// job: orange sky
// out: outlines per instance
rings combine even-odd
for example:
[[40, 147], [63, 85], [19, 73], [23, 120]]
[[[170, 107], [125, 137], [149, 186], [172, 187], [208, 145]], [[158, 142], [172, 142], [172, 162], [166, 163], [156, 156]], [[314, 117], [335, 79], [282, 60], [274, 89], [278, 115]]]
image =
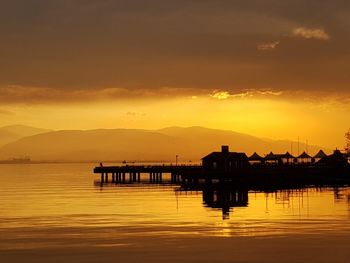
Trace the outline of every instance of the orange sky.
[[196, 125], [220, 129], [227, 129], [262, 137], [301, 140], [331, 148], [344, 146], [344, 133], [349, 129], [350, 98], [349, 52], [350, 38], [350, 5], [345, 1], [290, 0], [277, 3], [273, 0], [227, 1], [162, 1], [158, 0], [142, 1], [131, 0], [109, 1], [71, 1], [65, 0], [37, 1], [4, 0], [0, 6], [0, 125], [23, 124], [55, 129], [130, 128], [141, 128], [154, 129], [169, 126], [191, 126]]
[[298, 135], [301, 141], [323, 146], [333, 149], [337, 147], [341, 149], [344, 145], [344, 135], [348, 127], [348, 121], [350, 114], [350, 108], [348, 104], [329, 99], [315, 101], [283, 99], [277, 94], [260, 96], [256, 95], [242, 96], [233, 96], [223, 92], [215, 92], [211, 94], [156, 99], [152, 98], [143, 99], [101, 100], [85, 103], [63, 103], [24, 105], [9, 105], [2, 108], [8, 113], [2, 113], [0, 124], [5, 125], [17, 123], [40, 127], [55, 129], [85, 129], [108, 128], [134, 128], [155, 129], [170, 126], [201, 126], [220, 129], [232, 130], [257, 136], [278, 139], [286, 139], [297, 140]]

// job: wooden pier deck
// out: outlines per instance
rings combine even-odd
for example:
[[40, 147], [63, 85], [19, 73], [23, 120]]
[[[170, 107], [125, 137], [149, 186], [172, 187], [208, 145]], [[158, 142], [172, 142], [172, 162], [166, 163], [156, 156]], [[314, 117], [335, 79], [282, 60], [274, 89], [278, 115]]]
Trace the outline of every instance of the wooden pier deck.
[[223, 185], [230, 185], [230, 187], [241, 187], [250, 189], [265, 188], [281, 188], [311, 186], [342, 185], [350, 185], [350, 167], [344, 167], [337, 168], [333, 167], [292, 166], [270, 166], [239, 168], [229, 172], [217, 171], [209, 171], [205, 169], [200, 165], [124, 165], [120, 166], [99, 166], [94, 168], [94, 173], [102, 175], [100, 183], [104, 184], [109, 182], [117, 184], [141, 183], [141, 174], [143, 174], [143, 178], [148, 177], [147, 183], [164, 183], [163, 178], [164, 173], [170, 175], [170, 183], [192, 188], [200, 183], [210, 184], [218, 182]]
[[109, 176], [110, 174], [113, 183], [140, 182], [141, 178], [141, 174], [149, 174], [149, 182], [162, 182], [163, 174], [167, 173], [171, 175], [171, 182], [175, 183], [179, 183], [182, 177], [186, 175], [198, 175], [204, 172], [202, 165], [123, 165], [121, 166], [98, 166], [94, 168], [94, 174], [101, 174], [101, 182], [103, 183], [109, 181]]

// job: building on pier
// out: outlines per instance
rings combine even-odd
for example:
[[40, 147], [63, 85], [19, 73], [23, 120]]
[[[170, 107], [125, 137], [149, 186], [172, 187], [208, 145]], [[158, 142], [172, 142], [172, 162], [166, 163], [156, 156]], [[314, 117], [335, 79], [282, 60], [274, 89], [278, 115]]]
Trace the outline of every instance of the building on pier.
[[317, 162], [321, 160], [323, 158], [327, 156], [324, 152], [325, 151], [321, 150], [314, 156], [313, 157], [313, 162]]
[[308, 164], [312, 163], [313, 158], [304, 151], [304, 152], [297, 157], [299, 163], [304, 164]]
[[234, 152], [230, 152], [229, 150], [229, 146], [222, 146], [221, 151], [222, 152], [213, 152], [202, 158], [202, 164], [204, 169], [208, 171], [227, 172], [233, 171], [234, 170], [238, 168], [245, 168], [250, 166], [249, 159], [245, 153]]
[[249, 159], [249, 163], [252, 165], [256, 165], [263, 164], [264, 162], [264, 158], [255, 152], [247, 159]]
[[318, 161], [316, 165], [321, 166], [331, 166], [336, 167], [349, 166], [349, 163], [346, 155], [342, 153], [338, 150], [335, 150], [333, 154], [328, 156], [323, 157], [320, 161]]
[[264, 163], [271, 164], [276, 164], [280, 165], [291, 164], [294, 162], [295, 158], [296, 157], [292, 156], [289, 152], [287, 152], [284, 154], [275, 154], [271, 152], [270, 153], [266, 155], [264, 159]]

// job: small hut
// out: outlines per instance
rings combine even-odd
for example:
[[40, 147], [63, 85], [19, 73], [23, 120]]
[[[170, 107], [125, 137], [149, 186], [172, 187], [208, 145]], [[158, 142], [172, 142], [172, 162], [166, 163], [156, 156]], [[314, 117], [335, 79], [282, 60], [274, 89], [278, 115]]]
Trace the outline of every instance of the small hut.
[[264, 160], [268, 163], [283, 165], [284, 164], [290, 164], [294, 161], [292, 160], [296, 157], [292, 156], [289, 152], [287, 152], [284, 154], [275, 154], [271, 152], [265, 156]]
[[313, 157], [313, 162], [317, 162], [323, 158], [327, 156], [324, 152], [325, 151], [321, 150]]
[[264, 157], [264, 161], [269, 164], [278, 164], [282, 162], [282, 160], [276, 156], [273, 152], [271, 152]]
[[289, 164], [291, 164], [295, 158], [295, 157], [288, 152], [286, 152], [283, 156], [283, 162]]
[[260, 156], [260, 155], [255, 152], [253, 152], [255, 153], [248, 158], [248, 159], [251, 164], [260, 164], [264, 162], [264, 158]]
[[297, 157], [299, 162], [302, 163], [311, 163], [312, 159], [313, 158], [304, 151], [302, 154]]

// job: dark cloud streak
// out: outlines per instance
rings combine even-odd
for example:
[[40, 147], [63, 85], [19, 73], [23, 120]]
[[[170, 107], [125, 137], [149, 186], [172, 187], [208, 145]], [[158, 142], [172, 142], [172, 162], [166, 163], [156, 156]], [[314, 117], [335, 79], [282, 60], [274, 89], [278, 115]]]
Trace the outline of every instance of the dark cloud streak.
[[[267, 0], [238, 1], [230, 0], [213, 1], [205, 0], [198, 1], [122, 0], [117, 1], [81, 0], [70, 1], [66, 0], [2, 0], [0, 11], [0, 86], [42, 87], [46, 90], [45, 94], [52, 92], [52, 97], [57, 97], [61, 90], [63, 99], [67, 93], [76, 94], [83, 89], [92, 90], [105, 89], [109, 87], [120, 87], [130, 90], [142, 89], [146, 90], [159, 89], [166, 86], [178, 89], [178, 93], [186, 93], [185, 88], [211, 89], [218, 88], [235, 90], [252, 88], [295, 89], [309, 91], [330, 91], [347, 92], [350, 84], [349, 66], [350, 53], [348, 47], [350, 43], [349, 26], [350, 5], [348, 1], [303, 1], [299, 0], [289, 1]], [[295, 28], [301, 27], [325, 30], [332, 38], [328, 41], [318, 41], [314, 39], [294, 39], [290, 36]], [[261, 43], [269, 43], [280, 40], [279, 47], [271, 52], [259, 52], [256, 47]]]

